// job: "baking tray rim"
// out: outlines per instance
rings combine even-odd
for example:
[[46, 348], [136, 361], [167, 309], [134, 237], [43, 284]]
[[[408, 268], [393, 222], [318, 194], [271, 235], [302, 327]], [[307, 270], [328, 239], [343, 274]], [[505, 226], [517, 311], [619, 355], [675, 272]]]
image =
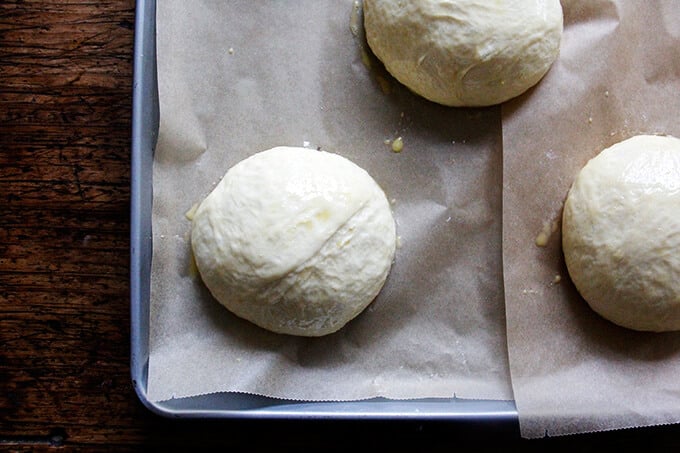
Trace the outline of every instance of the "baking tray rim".
[[380, 398], [356, 401], [290, 401], [243, 393], [222, 393], [158, 402], [149, 401], [146, 391], [148, 374], [149, 336], [150, 275], [152, 247], [151, 224], [153, 152], [157, 138], [159, 118], [158, 94], [156, 69], [156, 0], [136, 0], [133, 70], [131, 161], [130, 234], [130, 368], [132, 384], [141, 403], [151, 411], [161, 416], [175, 418], [252, 418], [349, 419], [412, 419], [503, 422], [516, 423], [518, 418], [515, 401], [458, 399], [437, 399], [391, 400]]

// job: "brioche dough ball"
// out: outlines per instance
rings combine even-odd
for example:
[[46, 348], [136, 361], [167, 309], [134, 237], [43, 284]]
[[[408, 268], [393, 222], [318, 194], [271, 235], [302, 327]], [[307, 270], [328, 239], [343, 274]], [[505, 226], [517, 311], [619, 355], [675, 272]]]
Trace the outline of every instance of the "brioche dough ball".
[[335, 332], [357, 315], [376, 297], [386, 280], [395, 252], [396, 239], [395, 225], [390, 206], [382, 190], [366, 171], [339, 155], [304, 148], [278, 147], [251, 156], [232, 167], [217, 186], [198, 207], [192, 222], [191, 242], [196, 263], [203, 281], [214, 297], [233, 313], [271, 331], [300, 336], [319, 336]]
[[602, 151], [581, 170], [570, 189], [563, 212], [563, 248], [569, 274], [581, 295], [596, 312], [615, 323], [631, 329], [646, 331], [667, 331], [680, 330], [680, 140], [669, 136], [653, 136], [643, 135], [631, 138]]
[[364, 21], [367, 40], [371, 49], [394, 77], [414, 92], [432, 101], [449, 106], [486, 106], [500, 103], [517, 96], [539, 82], [557, 58], [563, 29], [563, 16], [560, 0], [508, 0], [502, 1], [474, 0], [364, 0]]

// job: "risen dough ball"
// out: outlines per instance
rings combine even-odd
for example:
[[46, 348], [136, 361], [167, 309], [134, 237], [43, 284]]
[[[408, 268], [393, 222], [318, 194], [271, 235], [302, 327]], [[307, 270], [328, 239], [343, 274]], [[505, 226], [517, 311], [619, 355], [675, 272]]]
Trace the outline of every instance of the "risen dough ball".
[[302, 148], [278, 147], [254, 155], [233, 166], [210, 195], [200, 204], [193, 218], [191, 241], [195, 260], [203, 281], [214, 297], [233, 313], [271, 331], [302, 336], [319, 336], [335, 332], [357, 315], [376, 297], [385, 282], [394, 256], [396, 240], [394, 219], [383, 191], [366, 171], [339, 155]]
[[563, 26], [562, 9], [559, 0], [364, 0], [364, 19], [367, 41], [372, 50], [393, 76], [414, 92], [432, 101], [449, 106], [485, 106], [501, 103], [522, 93], [537, 83], [546, 73], [558, 55]]
[[642, 135], [623, 141], [605, 150], [588, 162], [578, 175], [567, 197], [563, 215], [563, 248], [569, 273], [579, 292], [594, 310], [612, 322], [631, 329], [647, 331], [665, 331], [680, 330], [680, 140], [667, 136], [646, 136]]

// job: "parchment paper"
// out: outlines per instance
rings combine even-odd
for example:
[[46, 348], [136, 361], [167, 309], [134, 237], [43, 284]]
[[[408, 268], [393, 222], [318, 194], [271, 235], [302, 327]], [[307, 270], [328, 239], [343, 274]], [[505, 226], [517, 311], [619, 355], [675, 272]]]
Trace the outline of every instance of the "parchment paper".
[[[562, 1], [565, 13], [565, 31], [560, 57], [545, 79], [533, 91], [503, 107], [504, 182], [503, 201], [503, 247], [509, 353], [512, 381], [523, 437], [533, 437], [680, 422], [680, 333], [655, 334], [634, 332], [611, 324], [591, 311], [572, 286], [562, 258], [560, 222], [562, 206], [571, 183], [582, 166], [604, 148], [638, 133], [680, 135], [680, 6], [676, 0], [656, 1], [629, 0], [613, 1]], [[536, 240], [548, 239], [546, 247], [537, 247]]]
[[[154, 401], [222, 391], [245, 392], [292, 399], [317, 400], [350, 400], [380, 396], [391, 398], [446, 397], [512, 399], [507, 358], [501, 260], [501, 142], [499, 109], [453, 109], [438, 106], [414, 96], [391, 79], [361, 51], [361, 34], [349, 31], [361, 23], [352, 18], [353, 2], [332, 0], [270, 1], [165, 0], [157, 3], [157, 38], [161, 128], [154, 164], [153, 257], [148, 396]], [[277, 145], [308, 146], [342, 154], [367, 170], [392, 200], [401, 245], [385, 288], [371, 306], [338, 333], [317, 339], [304, 339], [270, 333], [235, 317], [211, 298], [190, 264], [189, 223], [184, 214], [210, 192], [228, 168], [249, 155]], [[403, 152], [394, 154], [385, 141], [403, 137]]]

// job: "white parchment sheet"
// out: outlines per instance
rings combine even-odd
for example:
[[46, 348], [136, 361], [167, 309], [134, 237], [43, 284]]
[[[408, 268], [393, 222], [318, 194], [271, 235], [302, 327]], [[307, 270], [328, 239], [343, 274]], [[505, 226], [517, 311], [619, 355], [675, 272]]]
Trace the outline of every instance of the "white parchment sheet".
[[[166, 0], [157, 2], [158, 67], [161, 123], [154, 164], [153, 257], [148, 396], [154, 401], [222, 391], [245, 392], [292, 399], [315, 400], [350, 400], [381, 396], [389, 398], [451, 397], [512, 400], [506, 344], [501, 251], [501, 142], [499, 109], [456, 109], [441, 107], [413, 95], [393, 81], [362, 49], [361, 33], [352, 33], [360, 23], [353, 14], [354, 2], [333, 0], [269, 1]], [[392, 201], [401, 244], [384, 290], [367, 310], [336, 334], [314, 339], [272, 334], [235, 317], [210, 297], [191, 265], [189, 237], [190, 225], [184, 214], [210, 192], [228, 168], [247, 156], [277, 145], [316, 147], [345, 156], [370, 172]], [[385, 141], [403, 137], [404, 151], [395, 154]]]
[[[513, 389], [524, 437], [537, 437], [638, 426], [680, 422], [680, 332], [659, 334], [633, 332], [609, 323], [590, 310], [571, 284], [562, 256], [560, 223], [563, 203], [574, 177], [587, 161], [604, 148], [636, 134], [666, 134], [680, 136], [680, 2], [673, 0], [642, 1], [564, 0], [565, 32], [559, 59], [541, 83], [524, 96], [503, 106], [503, 245], [508, 341]], [[546, 241], [546, 247], [537, 247], [537, 239]]]

